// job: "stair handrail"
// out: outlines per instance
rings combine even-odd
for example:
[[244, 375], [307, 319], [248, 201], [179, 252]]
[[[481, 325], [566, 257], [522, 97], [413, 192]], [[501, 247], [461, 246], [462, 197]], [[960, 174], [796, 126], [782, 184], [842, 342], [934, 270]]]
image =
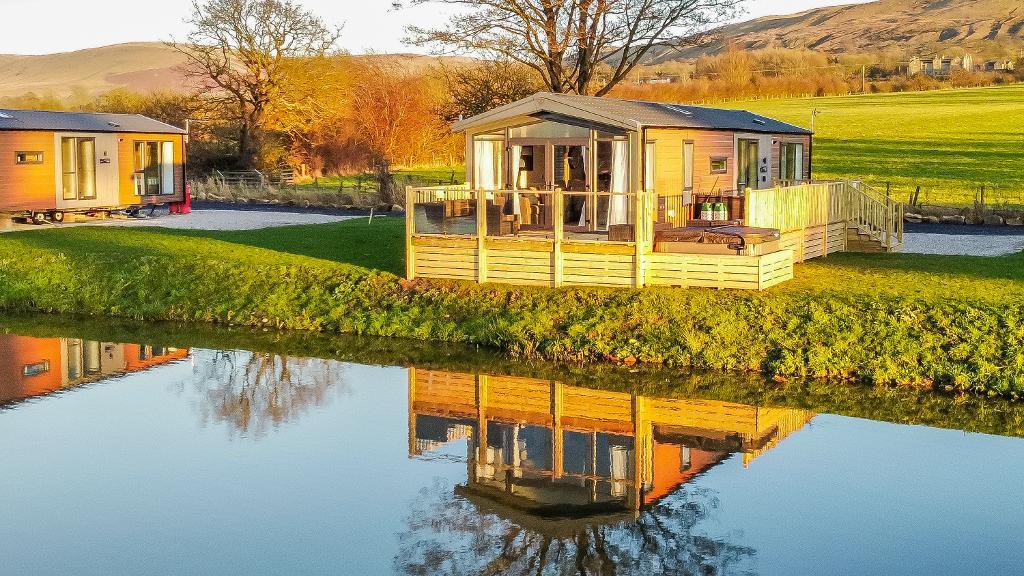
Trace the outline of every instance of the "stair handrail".
[[905, 210], [905, 204], [894, 200], [881, 194], [877, 190], [861, 181], [846, 181], [844, 188], [847, 199], [847, 206], [850, 212], [848, 216], [850, 221], [860, 230], [879, 242], [883, 242], [886, 248], [893, 248], [903, 244], [903, 222]]

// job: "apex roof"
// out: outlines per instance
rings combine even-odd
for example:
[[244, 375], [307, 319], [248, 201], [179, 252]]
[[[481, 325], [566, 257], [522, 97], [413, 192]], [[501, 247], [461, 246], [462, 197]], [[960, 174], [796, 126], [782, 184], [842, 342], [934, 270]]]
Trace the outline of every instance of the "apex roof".
[[715, 108], [701, 106], [551, 93], [538, 93], [521, 100], [457, 122], [453, 128], [457, 131], [497, 123], [516, 116], [552, 114], [571, 117], [626, 130], [637, 130], [648, 127], [689, 128], [751, 132], [810, 135], [811, 131], [801, 127], [747, 111]]
[[33, 110], [0, 109], [0, 130], [30, 130], [53, 131], [139, 133], [185, 134], [184, 130], [142, 115], [81, 112], [64, 112]]

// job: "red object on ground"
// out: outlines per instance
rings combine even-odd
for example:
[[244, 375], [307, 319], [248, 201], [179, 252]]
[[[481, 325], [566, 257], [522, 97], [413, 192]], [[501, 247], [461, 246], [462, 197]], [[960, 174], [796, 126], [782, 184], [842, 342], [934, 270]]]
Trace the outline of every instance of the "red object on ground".
[[171, 203], [169, 207], [169, 214], [189, 214], [191, 210], [190, 206], [191, 196], [189, 183], [185, 183], [184, 200], [180, 202]]

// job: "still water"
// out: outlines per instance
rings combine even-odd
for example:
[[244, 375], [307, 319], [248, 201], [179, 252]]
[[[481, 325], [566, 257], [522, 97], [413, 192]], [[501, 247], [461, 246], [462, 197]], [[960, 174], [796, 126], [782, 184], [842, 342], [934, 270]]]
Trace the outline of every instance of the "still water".
[[0, 574], [355, 574], [1014, 574], [1024, 572], [1024, 439], [839, 416], [802, 408], [762, 406], [674, 394], [641, 394], [621, 386], [587, 387], [560, 381], [441, 368], [381, 366], [276, 354], [104, 342], [69, 336], [30, 337], [7, 333], [0, 340]]

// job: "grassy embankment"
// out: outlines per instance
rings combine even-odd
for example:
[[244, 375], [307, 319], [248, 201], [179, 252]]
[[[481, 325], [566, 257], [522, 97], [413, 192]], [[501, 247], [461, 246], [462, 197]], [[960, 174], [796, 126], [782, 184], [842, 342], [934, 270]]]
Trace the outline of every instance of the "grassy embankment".
[[559, 381], [570, 385], [620, 392], [635, 392], [649, 397], [703, 399], [761, 406], [786, 407], [905, 424], [914, 424], [992, 434], [1024, 437], [1024, 403], [972, 396], [946, 396], [919, 389], [861, 386], [823, 380], [794, 380], [782, 383], [767, 383], [756, 374], [672, 370], [654, 366], [624, 366], [605, 363], [569, 364], [525, 361], [470, 347], [390, 338], [357, 337], [304, 331], [283, 331], [189, 323], [144, 322], [104, 319], [96, 320], [36, 315], [0, 315], [0, 331], [26, 336], [80, 338], [96, 341], [144, 343], [163, 347], [247, 350], [262, 356], [312, 357], [367, 364], [411, 366], [439, 370], [493, 374]]
[[402, 269], [402, 222], [396, 219], [361, 219], [337, 224], [236, 232], [182, 231], [85, 227], [0, 234], [0, 308], [161, 320], [202, 321], [387, 336], [484, 345], [513, 354], [568, 361], [589, 360], [638, 361], [699, 368], [756, 371], [780, 377], [801, 376], [848, 378], [868, 382], [980, 391], [1018, 398], [1024, 389], [1024, 254], [997, 258], [842, 254], [798, 266], [796, 280], [763, 293], [657, 288], [626, 290], [587, 288], [549, 289], [427, 281], [404, 283], [395, 276]]
[[744, 108], [803, 126], [809, 126], [812, 110], [818, 110], [813, 165], [814, 176], [818, 179], [862, 179], [882, 188], [890, 181], [895, 198], [906, 202], [916, 186], [922, 186], [920, 201], [929, 204], [972, 205], [978, 188], [985, 184], [987, 204], [1009, 204], [1017, 208], [1024, 207], [1024, 106], [1024, 83], [997, 87], [919, 92], [813, 98], [803, 98], [727, 103], [727, 107]]

